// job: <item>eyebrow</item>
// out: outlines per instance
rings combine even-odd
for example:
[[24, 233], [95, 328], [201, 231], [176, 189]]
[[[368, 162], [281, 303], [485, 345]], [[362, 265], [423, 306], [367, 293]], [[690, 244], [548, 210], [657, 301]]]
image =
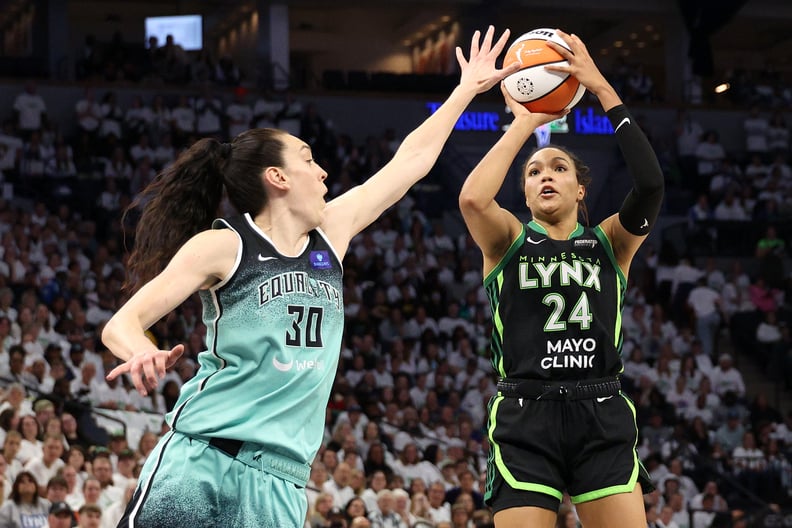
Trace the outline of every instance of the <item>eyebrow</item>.
[[[568, 162], [570, 161], [565, 158], [560, 156], [556, 156], [556, 157], [551, 158], [550, 162], [554, 162], [554, 161], [558, 160], [562, 161], [566, 163], [570, 163]], [[540, 160], [534, 160], [527, 164], [530, 168], [530, 166], [535, 164], [540, 163]]]

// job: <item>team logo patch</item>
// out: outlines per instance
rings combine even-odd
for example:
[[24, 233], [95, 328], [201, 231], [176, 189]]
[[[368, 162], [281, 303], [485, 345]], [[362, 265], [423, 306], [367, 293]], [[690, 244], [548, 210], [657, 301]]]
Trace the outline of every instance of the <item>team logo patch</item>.
[[323, 250], [321, 251], [312, 251], [310, 254], [310, 260], [312, 268], [317, 269], [328, 269], [332, 267], [332, 264], [329, 255], [328, 251]]
[[574, 247], [585, 247], [593, 249], [595, 247], [596, 247], [598, 241], [595, 239], [579, 239], [574, 241]]

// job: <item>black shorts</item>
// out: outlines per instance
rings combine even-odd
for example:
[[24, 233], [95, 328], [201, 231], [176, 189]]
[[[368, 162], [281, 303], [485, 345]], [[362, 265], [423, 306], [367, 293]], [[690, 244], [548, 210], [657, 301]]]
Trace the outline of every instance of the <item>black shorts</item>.
[[534, 506], [556, 511], [565, 491], [574, 503], [580, 503], [619, 493], [632, 492], [636, 483], [640, 483], [645, 494], [655, 489], [635, 450], [638, 434], [633, 403], [625, 396], [619, 394], [609, 397], [578, 400], [534, 400], [498, 395], [491, 399], [488, 429], [490, 444], [485, 499], [494, 512], [513, 507]]

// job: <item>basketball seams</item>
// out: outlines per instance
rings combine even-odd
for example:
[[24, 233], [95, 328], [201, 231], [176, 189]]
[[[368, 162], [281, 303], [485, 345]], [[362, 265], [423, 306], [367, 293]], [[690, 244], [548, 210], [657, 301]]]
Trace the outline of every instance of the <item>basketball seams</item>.
[[569, 64], [565, 57], [549, 46], [548, 42], [553, 41], [569, 51], [569, 46], [562, 42], [554, 30], [547, 28], [540, 28], [524, 34], [510, 45], [503, 60], [504, 68], [516, 62], [522, 67], [504, 79], [505, 89], [513, 96], [515, 100], [533, 112], [554, 113], [573, 106], [580, 100], [581, 86], [578, 80], [568, 72], [546, 71], [546, 66], [565, 66]]
[[[531, 104], [535, 103], [555, 94], [560, 88], [564, 87], [564, 82], [562, 82], [544, 94], [534, 99], [533, 99], [522, 104]], [[569, 98], [568, 102], [561, 108], [565, 108], [574, 98], [577, 91], [577, 86]], [[569, 74], [567, 74], [568, 79]]]

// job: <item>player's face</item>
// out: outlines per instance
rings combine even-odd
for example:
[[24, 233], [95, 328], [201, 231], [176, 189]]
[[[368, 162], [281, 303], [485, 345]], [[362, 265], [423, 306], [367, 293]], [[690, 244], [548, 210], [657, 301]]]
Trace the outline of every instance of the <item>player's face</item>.
[[584, 186], [578, 183], [574, 163], [563, 151], [553, 148], [545, 148], [536, 152], [526, 165], [524, 177], [524, 190], [526, 198], [526, 203], [534, 216], [558, 218], [577, 214], [578, 202], [583, 199], [585, 191]]
[[290, 179], [293, 190], [297, 190], [295, 194], [297, 207], [305, 214], [318, 217], [317, 226], [321, 221], [325, 203], [324, 197], [328, 190], [324, 182], [327, 177], [327, 172], [319, 166], [313, 158], [312, 152], [309, 146], [301, 140], [293, 136], [285, 136], [284, 141], [285, 146], [284, 155], [284, 170]]

